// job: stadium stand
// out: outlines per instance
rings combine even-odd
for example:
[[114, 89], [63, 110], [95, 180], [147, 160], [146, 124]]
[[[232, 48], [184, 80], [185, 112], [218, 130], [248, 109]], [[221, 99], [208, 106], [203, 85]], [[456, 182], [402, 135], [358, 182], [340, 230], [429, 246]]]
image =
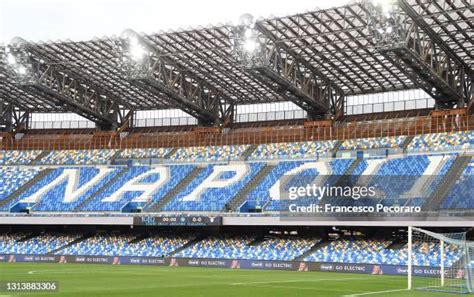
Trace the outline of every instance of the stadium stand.
[[[430, 134], [415, 136], [407, 149], [413, 153], [383, 157], [368, 157], [360, 159], [326, 158], [316, 162], [307, 160], [289, 160], [329, 151], [335, 146], [333, 141], [266, 144], [255, 146], [251, 159], [269, 159], [268, 163], [253, 161], [232, 163], [225, 165], [188, 165], [179, 163], [240, 159], [243, 151], [251, 146], [196, 147], [175, 149], [163, 148], [135, 149], [123, 150], [119, 155], [125, 158], [138, 158], [161, 157], [173, 151], [171, 158], [175, 163], [162, 165], [168, 173], [162, 178], [167, 180], [152, 193], [134, 188], [130, 182], [145, 185], [160, 182], [160, 168], [147, 166], [115, 167], [100, 167], [114, 156], [115, 150], [86, 150], [52, 151], [28, 167], [0, 167], [0, 210], [7, 211], [18, 202], [28, 203], [33, 211], [120, 211], [130, 202], [135, 203], [134, 207], [150, 210], [164, 197], [168, 197], [160, 204], [159, 211], [221, 211], [240, 194], [237, 205], [232, 205], [235, 210], [246, 201], [266, 211], [287, 210], [288, 203], [279, 199], [275, 189], [276, 182], [288, 174], [295, 176], [285, 184], [286, 189], [299, 183], [308, 183], [320, 175], [332, 175], [328, 180], [333, 185], [338, 177], [350, 171], [350, 176], [371, 175], [368, 185], [379, 185], [383, 195], [374, 199], [363, 198], [357, 201], [332, 197], [328, 202], [340, 205], [374, 205], [378, 203], [388, 206], [423, 206], [439, 186], [455, 162], [458, 155], [451, 149], [456, 148], [469, 149], [474, 141], [474, 132], [463, 132]], [[450, 193], [437, 200], [442, 209], [473, 209], [472, 199], [468, 199], [472, 173], [472, 165], [459, 168], [460, 177]], [[400, 146], [407, 139], [403, 137], [348, 139], [341, 144], [341, 150], [365, 149]], [[50, 172], [15, 197], [9, 197], [8, 203], [1, 204], [7, 197], [36, 176], [41, 169], [40, 164], [64, 164], [64, 168], [50, 168]], [[40, 155], [41, 151], [12, 151], [12, 162], [29, 163]], [[202, 168], [177, 193], [171, 191], [197, 167]], [[257, 175], [266, 164], [272, 164], [264, 174]], [[302, 205], [310, 202], [304, 196], [297, 201]], [[67, 198], [65, 194], [73, 192], [81, 195]], [[416, 186], [423, 190], [416, 193], [410, 190]], [[203, 186], [202, 182], [215, 184], [209, 187]], [[87, 165], [91, 167], [66, 167]], [[398, 177], [393, 180], [386, 177]]]
[[[440, 186], [445, 174], [452, 165], [455, 159], [456, 155], [414, 155], [410, 156], [391, 158], [372, 158], [361, 160], [355, 169], [352, 174], [358, 182], [370, 186], [376, 186], [378, 193], [373, 197], [363, 197], [357, 200], [332, 197], [326, 202], [339, 205], [357, 205], [364, 206], [380, 204], [387, 206], [423, 206], [432, 193]], [[364, 177], [360, 179], [356, 177], [361, 175]]]
[[138, 235], [125, 234], [121, 234], [117, 235], [113, 234], [107, 234], [105, 235], [96, 235], [88, 238], [82, 241], [69, 246], [64, 249], [60, 251], [56, 252], [56, 254], [67, 255], [109, 255], [113, 256], [117, 254], [117, 252], [126, 246], [129, 242], [134, 240]]
[[[37, 184], [41, 186], [42, 190], [45, 187], [49, 189], [39, 198], [38, 202], [34, 205], [33, 210], [38, 211], [73, 211], [76, 207], [102, 187], [123, 169], [121, 168], [105, 168], [84, 167], [80, 168], [63, 168], [57, 169], [54, 173]], [[67, 190], [69, 185], [74, 185], [77, 187], [72, 191], [79, 191], [78, 195]], [[59, 184], [54, 182], [59, 179], [65, 174], [69, 174]], [[29, 199], [24, 196], [24, 199]]]
[[[168, 192], [172, 189], [191, 172], [194, 166], [190, 165], [176, 165], [178, 166], [160, 167], [136, 166], [130, 168], [116, 181], [81, 209], [84, 211], [119, 211], [129, 202], [134, 201], [143, 206], [147, 203], [156, 203]], [[154, 189], [150, 192], [148, 189], [144, 190], [145, 186], [159, 180], [163, 180], [164, 184]], [[169, 176], [160, 176], [165, 171], [162, 169], [169, 169]]]
[[[43, 255], [50, 253], [58, 255], [105, 256], [128, 256], [161, 257], [169, 256], [190, 258], [237, 259], [288, 261], [294, 260], [301, 256], [306, 255], [302, 260], [310, 262], [333, 263], [368, 264], [407, 265], [407, 243], [395, 243], [396, 239], [379, 239], [343, 238], [324, 242], [320, 238], [299, 236], [266, 236], [262, 237], [247, 235], [214, 235], [193, 241], [197, 236], [187, 234], [179, 235], [168, 233], [143, 234], [139, 233], [100, 233], [90, 236], [83, 236], [76, 234], [45, 232], [38, 235], [27, 233], [8, 233], [0, 234], [0, 254], [20, 254]], [[441, 259], [439, 242], [413, 241], [413, 257], [415, 266], [439, 267]], [[445, 243], [444, 250], [445, 267], [450, 267], [462, 258], [463, 254], [459, 247]]]
[[117, 150], [101, 150], [93, 149], [91, 150], [72, 150], [52, 151], [45, 156], [40, 160], [37, 161], [37, 164], [42, 165], [92, 165], [105, 164], [113, 157]]
[[334, 147], [336, 141], [308, 141], [304, 142], [276, 143], [266, 144], [262, 144], [257, 147], [254, 152], [250, 155], [249, 160], [256, 159], [278, 159], [301, 158], [307, 158], [321, 156], [326, 156]]
[[392, 137], [369, 138], [353, 139], [349, 139], [344, 141], [341, 145], [340, 150], [363, 150], [369, 149], [392, 148], [399, 148], [404, 142], [406, 138], [405, 136], [401, 136], [395, 137], [396, 136]]
[[181, 236], [173, 235], [153, 235], [136, 243], [129, 243], [127, 249], [119, 251], [118, 255], [127, 256], [161, 257], [168, 256], [178, 249], [182, 248], [182, 247], [195, 237], [188, 235]]
[[408, 152], [421, 152], [440, 151], [459, 150], [463, 150], [470, 149], [474, 148], [474, 131], [460, 131], [462, 132], [442, 133], [437, 133], [421, 135], [415, 136], [411, 142], [408, 147]]
[[[287, 190], [291, 187], [305, 185], [314, 181], [318, 176], [323, 175], [328, 177], [332, 175], [337, 176], [343, 175], [353, 161], [352, 159], [336, 159], [331, 161], [311, 162], [283, 162], [276, 166], [273, 170], [261, 184], [257, 186], [255, 191], [250, 194], [248, 199], [255, 199], [252, 197], [257, 197], [258, 204], [265, 206], [265, 210], [270, 211], [288, 210], [288, 204], [294, 202], [292, 201], [279, 199], [278, 194], [279, 190], [274, 186], [282, 176], [287, 176], [285, 184], [279, 186]], [[304, 204], [309, 202], [308, 197], [301, 196], [295, 202], [299, 204]], [[328, 183], [334, 183], [333, 179], [329, 178]], [[309, 198], [310, 201], [315, 199]]]
[[249, 145], [226, 145], [222, 146], [214, 146], [184, 147], [178, 148], [175, 153], [170, 156], [170, 159], [176, 161], [199, 162], [224, 161], [238, 160], [243, 153], [248, 149]]
[[[264, 164], [260, 163], [249, 163], [247, 164], [238, 164], [221, 166], [219, 165], [209, 165], [180, 193], [170, 202], [164, 208], [165, 211], [219, 211], [223, 209], [228, 202], [232, 200], [243, 187], [263, 168]], [[207, 180], [206, 184], [202, 183]], [[211, 185], [208, 184], [212, 181]]]
[[149, 236], [145, 238], [137, 238], [138, 234], [97, 234], [82, 241], [69, 246], [55, 253], [58, 255], [85, 255], [108, 256], [132, 256], [155, 257], [161, 257], [169, 255], [189, 242], [194, 237], [187, 235], [180, 236], [176, 235], [161, 235], [157, 234]]
[[[388, 248], [392, 244], [392, 240], [374, 239], [338, 239], [331, 242], [305, 258], [304, 261], [319, 262], [342, 263], [371, 264], [407, 265], [407, 245], [405, 244], [402, 248], [396, 249]], [[439, 252], [439, 243], [413, 242], [413, 264], [417, 266], [424, 266], [439, 267], [441, 259]], [[447, 244], [445, 248], [445, 267], [449, 267], [455, 262], [459, 260], [462, 256], [459, 250], [456, 246]]]
[[[2, 167], [0, 170], [0, 202], [5, 199], [11, 194], [23, 185], [32, 179], [40, 172], [40, 168], [36, 167], [28, 168]], [[1, 208], [0, 206], [0, 210], [6, 210], [6, 208]]]
[[1, 150], [0, 153], [0, 165], [24, 165], [29, 164], [34, 160], [41, 154], [41, 150], [25, 150], [21, 151], [17, 150]]
[[26, 254], [43, 255], [56, 250], [80, 238], [80, 235], [74, 234], [64, 234], [44, 233], [36, 236], [32, 236], [25, 234], [4, 234], [0, 235], [0, 254]]
[[222, 235], [220, 236], [207, 238], [184, 250], [175, 255], [176, 257], [199, 258], [243, 259], [264, 260], [293, 260], [308, 250], [320, 240], [316, 238], [293, 238], [287, 237], [283, 238], [269, 237], [259, 240], [258, 238], [246, 236], [228, 236]]
[[474, 200], [472, 194], [473, 187], [474, 183], [474, 159], [469, 164], [464, 170], [461, 176], [455, 183], [455, 184], [443, 202], [441, 208], [446, 209], [474, 209]]
[[162, 158], [168, 154], [170, 151], [171, 153], [171, 148], [142, 148], [138, 149], [125, 149], [120, 152], [120, 158], [129, 159], [139, 159], [158, 158]]

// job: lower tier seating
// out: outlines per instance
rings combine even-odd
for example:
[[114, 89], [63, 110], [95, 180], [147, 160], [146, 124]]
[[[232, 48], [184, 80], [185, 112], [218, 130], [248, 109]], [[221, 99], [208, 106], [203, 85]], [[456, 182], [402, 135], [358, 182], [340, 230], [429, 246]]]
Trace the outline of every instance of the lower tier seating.
[[[408, 256], [407, 243], [394, 239], [384, 239], [347, 237], [326, 241], [316, 237], [271, 235], [262, 236], [242, 235], [213, 235], [200, 239], [195, 235], [188, 234], [128, 232], [122, 233], [100, 233], [89, 235], [70, 233], [43, 232], [39, 234], [27, 233], [0, 233], [0, 254], [23, 254], [42, 255], [54, 253], [58, 255], [105, 256], [179, 257], [192, 258], [271, 260], [278, 261], [291, 261], [303, 256], [303, 261], [325, 263], [379, 264], [392, 265], [407, 265]], [[441, 263], [441, 247], [438, 241], [420, 241], [415, 239], [413, 243], [413, 266], [440, 267]], [[445, 242], [444, 247], [444, 267], [451, 267], [462, 259], [463, 251], [457, 246]]]
[[39, 235], [33, 236], [29, 234], [0, 234], [0, 254], [32, 254], [43, 255], [56, 250], [72, 242], [81, 236], [77, 234], [66, 234], [44, 233]]
[[83, 255], [106, 256], [132, 256], [155, 257], [162, 257], [167, 256], [184, 245], [194, 238], [189, 235], [180, 236], [176, 235], [156, 234], [145, 237], [132, 234], [98, 234], [56, 252], [57, 255]]
[[244, 259], [265, 260], [293, 260], [308, 250], [320, 240], [315, 238], [268, 237], [261, 239], [245, 236], [219, 236], [205, 239], [190, 247], [182, 251], [176, 255], [177, 257], [200, 258]]
[[[345, 263], [370, 264], [407, 265], [408, 257], [407, 245], [397, 249], [389, 249], [392, 241], [388, 240], [360, 239], [339, 239], [331, 242], [305, 258], [305, 261], [318, 262]], [[413, 265], [418, 266], [426, 266], [439, 267], [441, 262], [440, 249], [439, 243], [414, 241], [413, 246]], [[445, 244], [445, 267], [450, 267], [462, 257], [462, 253], [456, 245]]]

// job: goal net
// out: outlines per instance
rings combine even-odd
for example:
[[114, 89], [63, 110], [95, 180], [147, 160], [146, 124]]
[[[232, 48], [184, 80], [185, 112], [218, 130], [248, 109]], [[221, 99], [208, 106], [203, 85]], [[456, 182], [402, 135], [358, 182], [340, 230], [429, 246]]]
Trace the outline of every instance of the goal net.
[[426, 290], [450, 293], [472, 293], [474, 285], [473, 271], [474, 269], [474, 242], [470, 242], [466, 240], [466, 233], [436, 233], [410, 226], [408, 240], [408, 289]]

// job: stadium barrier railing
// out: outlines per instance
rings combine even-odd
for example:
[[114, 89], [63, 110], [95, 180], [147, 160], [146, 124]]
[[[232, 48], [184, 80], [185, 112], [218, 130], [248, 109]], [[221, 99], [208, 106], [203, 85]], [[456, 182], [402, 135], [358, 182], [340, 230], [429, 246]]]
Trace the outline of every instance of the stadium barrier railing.
[[474, 115], [452, 114], [445, 114], [441, 116], [432, 116], [416, 117], [382, 120], [332, 123], [328, 126], [327, 121], [317, 122], [313, 125], [298, 125], [249, 128], [223, 129], [218, 133], [212, 131], [208, 133], [202, 132], [197, 133], [191, 126], [182, 131], [146, 132], [133, 132], [126, 134], [114, 132], [85, 131], [52, 131], [48, 133], [30, 132], [20, 137], [16, 135], [14, 136], [4, 132], [1, 136], [1, 149], [22, 150], [69, 150], [92, 149], [113, 149], [167, 147], [214, 146], [250, 144], [254, 145], [269, 143], [333, 140], [400, 136], [404, 135], [411, 136], [423, 134], [474, 130]]

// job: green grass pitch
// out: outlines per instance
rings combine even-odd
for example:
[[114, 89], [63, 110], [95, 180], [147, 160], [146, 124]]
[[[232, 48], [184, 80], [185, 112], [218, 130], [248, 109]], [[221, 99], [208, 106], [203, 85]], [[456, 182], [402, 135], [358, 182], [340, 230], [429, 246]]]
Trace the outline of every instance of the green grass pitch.
[[370, 296], [376, 297], [427, 296], [433, 297], [442, 296], [456, 296], [442, 293], [403, 290], [406, 286], [406, 277], [392, 276], [380, 276], [316, 272], [298, 272], [259, 270], [236, 270], [212, 268], [136, 266], [118, 266], [94, 264], [53, 264], [19, 263], [0, 263], [0, 281], [59, 281], [59, 291], [52, 293], [34, 293], [22, 294], [7, 292], [0, 292], [0, 297], [11, 296], [68, 296], [87, 297], [98, 296], [103, 297], [112, 296], [116, 297], [121, 296], [185, 297], [189, 296], [216, 297], [251, 297], [255, 296], [288, 297], [296, 296], [301, 297], [309, 296], [313, 297]]

